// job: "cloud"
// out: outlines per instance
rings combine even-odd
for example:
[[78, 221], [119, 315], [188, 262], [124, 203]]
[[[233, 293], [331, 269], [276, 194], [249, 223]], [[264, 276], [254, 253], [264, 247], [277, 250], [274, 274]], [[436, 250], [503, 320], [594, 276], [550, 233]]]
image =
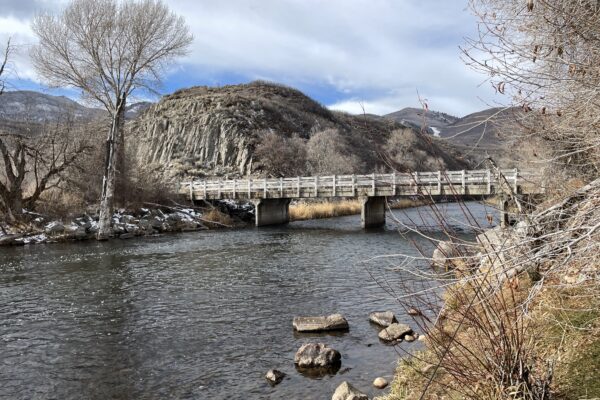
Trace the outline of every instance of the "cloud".
[[[485, 107], [478, 97], [489, 100], [492, 93], [488, 88], [477, 88], [483, 77], [469, 70], [461, 61], [458, 47], [466, 36], [475, 35], [476, 21], [465, 9], [467, 1], [430, 0], [426, 1], [398, 0], [237, 0], [217, 1], [169, 0], [168, 5], [177, 13], [185, 17], [195, 37], [189, 56], [179, 61], [172, 70], [177, 72], [165, 78], [167, 89], [200, 84], [224, 84], [251, 80], [259, 77], [301, 88], [318, 100], [334, 108], [356, 111], [356, 102], [361, 101], [376, 113], [418, 105], [417, 91], [431, 102], [430, 108], [462, 115]], [[0, 39], [6, 38], [6, 31], [14, 30], [27, 43], [34, 42], [27, 27], [33, 14], [40, 8], [56, 7], [62, 2], [37, 0], [9, 1], [8, 11], [0, 10]], [[27, 77], [33, 76], [24, 56], [18, 62]]]

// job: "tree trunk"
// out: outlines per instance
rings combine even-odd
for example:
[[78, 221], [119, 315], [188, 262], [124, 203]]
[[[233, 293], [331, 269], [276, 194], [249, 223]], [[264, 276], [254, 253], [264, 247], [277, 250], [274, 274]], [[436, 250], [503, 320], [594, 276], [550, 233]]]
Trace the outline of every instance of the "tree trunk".
[[22, 193], [19, 187], [17, 190], [10, 191], [4, 200], [6, 207], [6, 213], [7, 219], [9, 223], [14, 223], [22, 219], [23, 213], [23, 204]]
[[119, 148], [120, 141], [119, 139], [123, 128], [125, 105], [126, 99], [122, 98], [117, 103], [117, 109], [113, 117], [110, 131], [106, 143], [106, 155], [103, 182], [101, 199], [100, 204], [99, 227], [97, 235], [97, 240], [107, 240], [112, 234], [111, 222], [113, 209], [113, 204], [116, 181], [118, 155], [120, 150]]

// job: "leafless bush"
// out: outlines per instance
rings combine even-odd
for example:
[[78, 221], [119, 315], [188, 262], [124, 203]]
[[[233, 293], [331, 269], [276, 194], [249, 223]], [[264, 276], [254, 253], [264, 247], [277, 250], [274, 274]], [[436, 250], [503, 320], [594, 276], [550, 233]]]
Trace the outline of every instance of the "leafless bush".
[[349, 174], [361, 171], [363, 167], [361, 160], [353, 153], [344, 136], [341, 135], [337, 129], [326, 129], [312, 135], [307, 144], [307, 155], [309, 172], [314, 175], [337, 174], [335, 175]]
[[255, 153], [264, 173], [275, 176], [296, 176], [303, 175], [306, 170], [306, 164], [307, 154], [305, 142], [297, 136], [293, 136], [289, 138], [269, 131], [262, 134], [259, 142], [256, 148]]

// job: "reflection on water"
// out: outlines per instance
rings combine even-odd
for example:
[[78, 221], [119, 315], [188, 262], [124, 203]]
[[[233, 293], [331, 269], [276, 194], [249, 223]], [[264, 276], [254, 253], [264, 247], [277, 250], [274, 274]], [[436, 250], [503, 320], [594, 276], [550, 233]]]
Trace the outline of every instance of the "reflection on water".
[[[14, 399], [47, 398], [74, 399], [155, 399], [170, 398], [193, 399], [328, 398], [343, 379], [374, 395], [371, 383], [376, 376], [391, 377], [398, 358], [398, 350], [378, 342], [378, 328], [367, 322], [370, 311], [390, 309], [395, 311], [400, 321], [410, 321], [394, 299], [371, 276], [396, 289], [399, 282], [422, 285], [414, 275], [390, 270], [398, 260], [393, 258], [372, 259], [378, 255], [416, 253], [414, 246], [396, 232], [391, 222], [385, 229], [363, 232], [357, 216], [293, 223], [285, 227], [203, 232], [134, 240], [0, 249], [0, 398]], [[296, 371], [293, 363], [294, 353], [304, 343], [315, 340], [324, 342], [342, 353], [341, 370], [313, 380]], [[307, 335], [294, 333], [291, 322], [294, 316], [337, 313], [344, 313], [350, 324], [350, 332], [333, 335]], [[395, 213], [403, 222], [432, 226], [436, 218], [423, 216], [425, 209]], [[284, 371], [289, 375], [279, 386], [271, 387], [262, 377], [270, 367]], [[454, 226], [460, 227], [466, 221], [456, 204], [444, 207]], [[471, 204], [474, 215], [483, 224], [485, 211], [481, 205]], [[431, 246], [413, 233], [408, 236], [431, 252]], [[418, 343], [401, 343], [407, 349], [415, 349]]]

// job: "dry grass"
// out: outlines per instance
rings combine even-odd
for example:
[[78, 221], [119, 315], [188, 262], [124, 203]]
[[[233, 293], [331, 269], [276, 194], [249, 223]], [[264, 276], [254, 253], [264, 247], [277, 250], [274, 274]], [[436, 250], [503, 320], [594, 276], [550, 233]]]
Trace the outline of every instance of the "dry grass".
[[331, 202], [307, 203], [299, 203], [294, 205], [290, 205], [289, 210], [290, 220], [293, 221], [328, 218], [349, 215], [360, 214], [361, 210], [361, 204], [359, 200], [341, 200], [343, 201]]
[[[357, 199], [351, 200], [332, 201], [318, 202], [305, 202], [294, 204], [289, 206], [290, 220], [293, 221], [328, 218], [350, 215], [361, 214], [361, 202]], [[407, 198], [401, 198], [389, 202], [389, 207], [393, 209], [401, 209], [419, 206], [427, 203], [426, 201]]]
[[222, 212], [215, 208], [214, 208], [209, 211], [202, 216], [204, 220], [209, 222], [214, 222], [218, 224], [228, 226], [232, 226], [234, 223], [233, 219], [228, 215]]

